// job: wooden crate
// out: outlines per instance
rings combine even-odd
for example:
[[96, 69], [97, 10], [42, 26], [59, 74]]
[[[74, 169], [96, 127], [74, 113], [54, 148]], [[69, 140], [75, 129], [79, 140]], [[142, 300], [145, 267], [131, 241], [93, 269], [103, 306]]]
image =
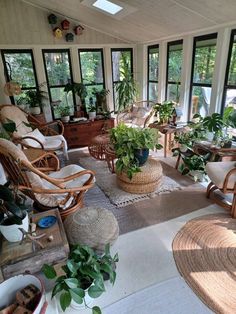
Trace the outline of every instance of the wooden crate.
[[[57, 264], [66, 260], [69, 252], [69, 246], [59, 212], [57, 209], [40, 213], [32, 214], [31, 221], [37, 224], [39, 219], [45, 216], [51, 215], [56, 216], [57, 222], [51, 227], [46, 229], [42, 229], [37, 226], [36, 235], [46, 233], [46, 236], [39, 240], [45, 248], [41, 249], [39, 245], [35, 244], [28, 240], [24, 239], [23, 243], [20, 246], [19, 242], [15, 243], [11, 243], [2, 238], [2, 241], [0, 251], [0, 269], [2, 274], [0, 274], [0, 281], [15, 275], [29, 271], [32, 274], [40, 271], [44, 263]], [[48, 238], [51, 234], [53, 237], [53, 241], [49, 243]]]

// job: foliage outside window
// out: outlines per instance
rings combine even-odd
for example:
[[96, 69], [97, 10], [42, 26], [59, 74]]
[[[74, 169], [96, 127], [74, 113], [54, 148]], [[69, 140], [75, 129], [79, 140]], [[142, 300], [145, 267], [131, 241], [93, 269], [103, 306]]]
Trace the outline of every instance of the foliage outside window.
[[68, 93], [64, 92], [64, 88], [66, 84], [72, 82], [72, 77], [71, 64], [69, 50], [66, 50], [43, 50], [43, 54], [45, 69], [47, 80], [50, 101], [54, 118], [61, 118], [59, 107], [63, 106], [65, 107], [70, 106], [70, 115], [74, 115], [74, 96], [72, 93]]
[[169, 42], [167, 46], [167, 69], [166, 90], [166, 99], [169, 100], [174, 101], [179, 104], [180, 89], [181, 85], [181, 71], [182, 67], [183, 51], [183, 41], [181, 40], [179, 41], [173, 42]]
[[87, 109], [90, 107], [95, 105], [96, 101], [95, 91], [102, 91], [105, 87], [104, 71], [103, 50], [101, 49], [85, 49], [79, 51], [80, 69], [82, 81], [85, 86], [86, 86], [87, 94], [85, 101]]
[[26, 96], [25, 92], [32, 90], [36, 90], [38, 84], [36, 75], [32, 50], [2, 50], [2, 56], [5, 72], [7, 82], [11, 80], [21, 84], [22, 93], [18, 96], [10, 97], [12, 103], [23, 104], [27, 105], [24, 99]]
[[132, 48], [121, 48], [117, 49], [111, 49], [112, 65], [113, 88], [114, 109], [116, 112], [118, 109], [118, 101], [117, 86], [124, 78], [124, 74], [128, 71], [130, 74], [130, 79], [132, 79], [133, 75], [133, 61]]
[[147, 99], [153, 101], [157, 101], [158, 95], [158, 81], [159, 61], [159, 45], [155, 45], [153, 46], [149, 46], [148, 49], [148, 82]]
[[216, 52], [216, 48], [217, 34], [212, 34], [210, 35], [202, 36], [194, 38], [193, 56], [192, 63], [192, 70], [191, 83], [190, 100], [191, 110], [190, 117], [197, 113], [201, 114], [201, 116], [206, 116], [209, 114], [210, 98], [211, 98], [212, 80], [214, 71]]

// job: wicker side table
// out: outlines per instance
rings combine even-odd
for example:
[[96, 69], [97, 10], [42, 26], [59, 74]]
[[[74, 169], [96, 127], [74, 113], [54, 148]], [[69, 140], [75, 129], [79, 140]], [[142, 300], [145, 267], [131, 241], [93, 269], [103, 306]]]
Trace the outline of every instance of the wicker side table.
[[117, 158], [113, 147], [111, 146], [113, 145], [107, 145], [107, 147], [105, 149], [106, 161], [108, 166], [108, 170], [109, 169], [111, 173], [115, 173], [115, 164], [114, 162], [116, 158]]
[[91, 142], [88, 146], [88, 148], [90, 155], [96, 159], [101, 160], [106, 160], [106, 155], [105, 150], [107, 146], [108, 146], [110, 142], [110, 138], [108, 133], [104, 133], [96, 136], [93, 138], [92, 138]]
[[116, 173], [117, 177], [117, 183], [120, 188], [125, 191], [130, 193], [139, 194], [144, 194], [154, 192], [159, 185], [160, 185], [163, 173], [162, 172], [162, 168], [161, 163], [157, 160], [150, 158], [148, 160], [141, 168], [142, 171], [134, 174], [131, 180], [129, 179], [125, 173]]

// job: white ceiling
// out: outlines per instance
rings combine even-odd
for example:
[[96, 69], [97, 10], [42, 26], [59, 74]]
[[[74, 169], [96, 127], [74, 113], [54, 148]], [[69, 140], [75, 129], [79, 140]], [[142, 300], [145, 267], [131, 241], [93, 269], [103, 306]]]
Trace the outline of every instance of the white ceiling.
[[22, 0], [24, 1], [65, 16], [79, 21], [80, 23], [97, 30], [132, 43], [141, 43], [158, 40], [158, 39], [216, 26], [220, 24], [231, 23], [236, 22], [236, 0], [113, 0], [113, 2], [119, 4], [123, 3], [134, 8], [134, 11], [120, 19], [115, 18], [87, 6], [83, 5], [81, 0]]

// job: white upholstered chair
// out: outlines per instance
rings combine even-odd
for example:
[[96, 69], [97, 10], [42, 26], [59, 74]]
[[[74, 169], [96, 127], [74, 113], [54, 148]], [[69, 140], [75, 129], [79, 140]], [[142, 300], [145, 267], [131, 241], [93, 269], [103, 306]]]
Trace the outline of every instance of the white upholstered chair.
[[36, 209], [47, 210], [54, 208], [58, 208], [63, 219], [75, 211], [83, 205], [83, 197], [85, 192], [92, 187], [95, 181], [94, 173], [77, 165], [69, 165], [59, 169], [59, 160], [53, 153], [47, 153], [44, 158], [50, 157], [56, 159], [56, 162], [53, 167], [47, 167], [37, 168], [30, 163], [21, 149], [12, 142], [4, 139], [0, 139], [0, 161], [10, 181], [21, 191], [33, 200]]
[[[233, 218], [236, 218], [236, 161], [228, 161], [224, 162], [222, 161], [220, 162], [208, 162], [206, 166], [206, 171], [211, 181], [207, 188], [207, 197], [213, 196], [215, 202], [227, 209], [229, 209]], [[214, 193], [215, 190], [219, 190], [225, 194], [232, 194], [232, 203], [229, 204], [225, 202], [220, 200]]]
[[[47, 151], [54, 151], [63, 150], [64, 155], [66, 159], [68, 159], [67, 146], [66, 140], [63, 135], [63, 131], [64, 129], [63, 124], [59, 121], [55, 121], [44, 124], [37, 122], [37, 118], [32, 118], [30, 123], [28, 119], [30, 114], [22, 110], [18, 107], [14, 105], [0, 105], [0, 123], [6, 123], [10, 120], [15, 122], [16, 126], [16, 131], [13, 133], [12, 138], [13, 141], [24, 144], [24, 146], [29, 147], [39, 148], [43, 149]], [[54, 128], [57, 123], [62, 130], [60, 134], [57, 133]]]

